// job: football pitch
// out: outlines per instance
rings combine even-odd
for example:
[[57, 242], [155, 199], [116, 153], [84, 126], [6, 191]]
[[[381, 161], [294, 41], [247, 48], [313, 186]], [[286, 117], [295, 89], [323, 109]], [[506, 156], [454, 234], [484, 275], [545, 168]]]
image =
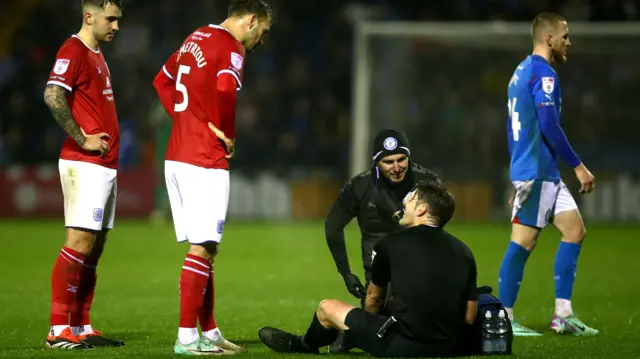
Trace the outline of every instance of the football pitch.
[[[0, 286], [2, 290], [0, 297], [0, 357], [13, 358], [164, 358], [173, 357], [172, 348], [177, 335], [178, 315], [178, 280], [186, 247], [176, 244], [172, 226], [154, 227], [145, 222], [117, 221], [99, 267], [97, 288], [92, 314], [92, 324], [107, 335], [127, 342], [123, 348], [99, 348], [84, 352], [45, 350], [44, 340], [47, 333], [50, 302], [50, 273], [64, 238], [63, 221], [17, 221], [1, 220], [0, 225]], [[230, 221], [226, 227], [220, 253], [215, 265], [216, 318], [225, 337], [248, 347], [250, 352], [239, 357], [312, 357], [300, 355], [280, 355], [270, 351], [258, 341], [257, 332], [263, 326], [269, 325], [300, 333], [305, 331], [318, 302], [325, 298], [341, 299], [356, 304], [357, 300], [350, 296], [336, 270], [325, 242], [323, 222], [277, 223], [251, 223]], [[637, 278], [640, 226], [589, 225], [587, 239], [579, 261], [573, 301], [576, 312], [588, 324], [600, 330], [600, 335], [594, 339], [553, 335], [548, 328], [554, 306], [553, 267], [558, 236], [552, 228], [543, 234], [536, 250], [529, 260], [515, 312], [524, 324], [545, 333], [540, 338], [515, 338], [513, 358], [640, 358], [640, 282]], [[480, 285], [487, 284], [497, 288], [497, 273], [509, 236], [509, 227], [484, 224], [452, 224], [448, 230], [469, 244], [477, 260]], [[352, 270], [362, 278], [358, 230], [352, 223], [346, 232]]]

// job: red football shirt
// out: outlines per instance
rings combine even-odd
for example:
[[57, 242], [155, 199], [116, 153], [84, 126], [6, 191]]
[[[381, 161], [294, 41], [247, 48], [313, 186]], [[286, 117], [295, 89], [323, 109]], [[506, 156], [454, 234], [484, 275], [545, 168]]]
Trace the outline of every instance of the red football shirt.
[[166, 160], [182, 162], [205, 168], [229, 168], [225, 146], [208, 127], [209, 121], [231, 138], [236, 136], [230, 133], [236, 127], [226, 123], [221, 119], [218, 102], [220, 97], [216, 95], [218, 77], [223, 74], [230, 74], [236, 79], [238, 92], [242, 86], [243, 65], [245, 53], [244, 46], [239, 42], [224, 28], [216, 25], [210, 25], [198, 29], [185, 39], [181, 47], [164, 65], [163, 70], [166, 76], [175, 81], [174, 112], [174, 120], [166, 154]]
[[67, 137], [63, 144], [60, 155], [60, 159], [88, 162], [115, 169], [118, 164], [119, 142], [119, 126], [109, 70], [101, 51], [91, 49], [78, 37], [74, 35], [63, 44], [56, 55], [56, 61], [50, 74], [47, 85], [57, 85], [69, 91], [67, 99], [74, 118], [78, 125], [88, 134], [106, 132], [111, 138], [107, 140], [111, 151], [102, 158], [99, 152], [85, 151], [71, 138]]

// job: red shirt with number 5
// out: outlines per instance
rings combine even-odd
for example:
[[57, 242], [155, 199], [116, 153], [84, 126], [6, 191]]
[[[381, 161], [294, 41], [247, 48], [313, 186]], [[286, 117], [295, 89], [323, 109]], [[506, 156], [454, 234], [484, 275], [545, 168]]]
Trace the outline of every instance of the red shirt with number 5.
[[212, 123], [230, 138], [235, 138], [235, 93], [233, 97], [233, 108], [221, 111], [223, 107], [231, 105], [219, 93], [219, 81], [225, 76], [232, 76], [236, 92], [241, 89], [245, 51], [244, 46], [239, 42], [224, 28], [216, 25], [210, 25], [198, 29], [186, 38], [179, 50], [170, 57], [154, 81], [154, 85], [158, 91], [163, 106], [174, 120], [165, 159], [171, 161], [182, 162], [205, 168], [229, 168], [225, 146], [208, 127], [208, 122]]

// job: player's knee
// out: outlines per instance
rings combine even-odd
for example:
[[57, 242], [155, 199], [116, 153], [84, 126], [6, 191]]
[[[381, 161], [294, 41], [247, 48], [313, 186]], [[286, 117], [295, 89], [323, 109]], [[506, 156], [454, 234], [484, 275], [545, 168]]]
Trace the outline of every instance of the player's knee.
[[331, 304], [332, 300], [327, 299], [323, 299], [319, 304], [317, 309], [316, 314], [320, 323], [325, 324], [328, 322], [331, 314], [331, 309], [332, 305]]
[[512, 231], [511, 240], [524, 248], [529, 251], [534, 250], [537, 243], [538, 233], [539, 235], [539, 229], [527, 226], [516, 224], [512, 225]]
[[570, 231], [564, 236], [564, 240], [571, 243], [580, 244], [585, 240], [586, 236], [586, 228], [582, 225], [578, 226], [576, 226], [576, 228]]
[[514, 236], [513, 238], [512, 236], [512, 241], [516, 243], [530, 252], [534, 250], [536, 246], [537, 242], [537, 239], [528, 237], [518, 236]]
[[319, 315], [317, 316], [324, 315], [325, 311], [326, 311], [327, 303], [327, 301], [329, 300], [325, 299], [319, 302], [316, 313]]
[[191, 244], [189, 250], [189, 254], [201, 257], [206, 259], [210, 262], [212, 262], [218, 252], [218, 243], [214, 242], [206, 242], [201, 244]]
[[90, 255], [94, 247], [96, 239], [96, 232], [90, 230], [75, 228], [67, 228], [65, 246], [86, 256]]
[[329, 317], [333, 315], [336, 311], [336, 304], [340, 302], [339, 301], [332, 299], [324, 299], [319, 303], [317, 313], [321, 314], [325, 317]]

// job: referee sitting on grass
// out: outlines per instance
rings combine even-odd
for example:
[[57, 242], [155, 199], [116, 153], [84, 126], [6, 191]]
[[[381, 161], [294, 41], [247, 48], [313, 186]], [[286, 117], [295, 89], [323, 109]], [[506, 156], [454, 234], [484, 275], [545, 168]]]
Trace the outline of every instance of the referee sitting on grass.
[[[401, 131], [393, 129], [383, 129], [376, 134], [372, 144], [372, 167], [350, 179], [343, 187], [338, 197], [332, 206], [325, 222], [325, 237], [332, 256], [348, 290], [355, 297], [361, 299], [361, 307], [363, 307], [367, 288], [371, 280], [372, 260], [372, 247], [386, 234], [401, 228], [398, 223], [402, 215], [402, 200], [418, 182], [427, 181], [441, 182], [436, 174], [411, 160], [411, 147], [407, 136]], [[364, 286], [358, 277], [351, 270], [346, 249], [344, 227], [356, 217], [360, 229], [362, 254], [365, 282]], [[329, 352], [338, 354], [349, 352], [350, 345], [341, 334], [329, 348]]]
[[[345, 332], [350, 344], [376, 357], [426, 357], [458, 355], [466, 344], [459, 340], [474, 322], [477, 312], [476, 264], [470, 249], [462, 242], [442, 229], [454, 213], [455, 201], [446, 188], [435, 182], [419, 183], [404, 199], [404, 211], [400, 224], [405, 228], [387, 235], [374, 246], [371, 282], [368, 287], [364, 310], [337, 300], [322, 300], [305, 335], [299, 336], [271, 327], [262, 328], [259, 333], [260, 340], [275, 352], [319, 353], [319, 348], [333, 343], [340, 332]], [[388, 316], [380, 314], [389, 283], [393, 292], [387, 307]]]

